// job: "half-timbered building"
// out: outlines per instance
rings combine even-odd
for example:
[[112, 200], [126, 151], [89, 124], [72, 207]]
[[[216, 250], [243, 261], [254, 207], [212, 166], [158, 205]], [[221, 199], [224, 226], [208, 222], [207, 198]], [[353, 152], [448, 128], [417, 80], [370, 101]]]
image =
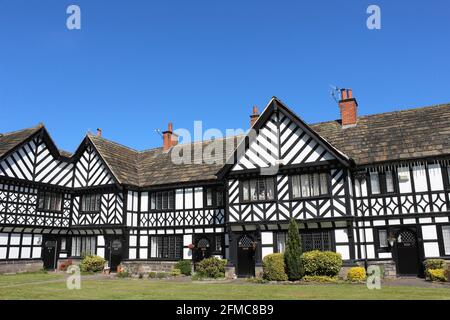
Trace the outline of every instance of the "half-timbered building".
[[229, 269], [241, 276], [251, 276], [257, 273], [266, 254], [285, 251], [288, 221], [295, 219], [299, 225], [303, 250], [332, 250], [340, 253], [346, 265], [382, 264], [387, 274], [420, 275], [424, 258], [450, 258], [450, 130], [450, 104], [439, 105], [358, 117], [358, 104], [351, 91], [343, 89], [339, 103], [341, 119], [309, 125], [277, 98], [273, 97], [260, 115], [255, 107], [251, 119], [251, 130], [245, 135], [179, 144], [171, 125], [163, 134], [163, 147], [138, 151], [103, 138], [100, 130], [96, 135], [88, 134], [73, 154], [58, 149], [43, 125], [0, 135], [0, 270], [4, 272], [40, 268], [53, 269], [69, 258], [76, 261], [84, 255], [94, 254], [104, 257], [113, 271], [120, 263], [130, 268], [164, 269], [181, 259], [191, 259], [195, 262], [210, 256], [226, 257]]

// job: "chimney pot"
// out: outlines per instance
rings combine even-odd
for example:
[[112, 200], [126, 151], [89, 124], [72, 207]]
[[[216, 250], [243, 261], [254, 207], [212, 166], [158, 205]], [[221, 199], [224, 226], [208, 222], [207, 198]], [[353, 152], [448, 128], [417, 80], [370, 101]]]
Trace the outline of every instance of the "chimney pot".
[[101, 128], [97, 128], [97, 136], [100, 137], [102, 136], [102, 129]]
[[357, 109], [358, 105], [356, 100], [357, 99], [353, 98], [352, 89], [341, 89], [341, 100], [339, 101], [339, 105], [341, 116], [341, 122], [343, 128], [354, 126], [357, 124]]

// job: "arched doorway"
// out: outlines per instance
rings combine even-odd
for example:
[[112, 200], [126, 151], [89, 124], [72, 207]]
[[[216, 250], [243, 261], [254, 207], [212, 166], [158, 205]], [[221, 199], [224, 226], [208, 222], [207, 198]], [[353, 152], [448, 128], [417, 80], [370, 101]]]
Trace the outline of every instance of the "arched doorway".
[[409, 229], [402, 229], [397, 233], [395, 246], [396, 250], [397, 270], [397, 275], [410, 276], [417, 276], [420, 270], [419, 261], [419, 256], [418, 243], [416, 234], [413, 230]]
[[245, 234], [239, 238], [237, 245], [237, 274], [242, 277], [249, 276], [255, 276], [255, 259], [256, 243], [251, 236]]
[[211, 256], [211, 243], [209, 239], [204, 237], [202, 237], [197, 240], [195, 244], [194, 257], [194, 261], [195, 263], [200, 261]]

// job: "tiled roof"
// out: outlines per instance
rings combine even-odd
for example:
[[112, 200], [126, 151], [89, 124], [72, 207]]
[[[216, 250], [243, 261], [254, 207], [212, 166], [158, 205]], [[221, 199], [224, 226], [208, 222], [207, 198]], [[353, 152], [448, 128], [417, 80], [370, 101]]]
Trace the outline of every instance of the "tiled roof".
[[450, 104], [439, 105], [358, 117], [357, 125], [343, 130], [339, 120], [314, 124], [309, 126], [333, 145], [354, 160], [357, 165], [362, 165], [390, 161], [395, 161], [433, 156], [450, 155]]
[[14, 148], [34, 134], [42, 128], [44, 128], [42, 124], [37, 125], [37, 126], [16, 131], [2, 134], [0, 134], [0, 158], [4, 155], [9, 151]]

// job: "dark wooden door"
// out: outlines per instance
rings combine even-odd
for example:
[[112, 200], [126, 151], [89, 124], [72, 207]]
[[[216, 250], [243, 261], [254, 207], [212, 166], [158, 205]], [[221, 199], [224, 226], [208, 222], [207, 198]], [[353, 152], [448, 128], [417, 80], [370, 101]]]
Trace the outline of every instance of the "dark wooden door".
[[109, 265], [110, 271], [114, 272], [117, 271], [117, 268], [120, 264], [122, 260], [123, 247], [123, 243], [121, 238], [107, 238], [106, 241], [106, 246], [105, 255]]
[[42, 256], [44, 269], [49, 270], [53, 270], [56, 268], [57, 262], [58, 245], [57, 238], [52, 236], [43, 236], [43, 241]]
[[238, 241], [237, 256], [237, 273], [239, 277], [250, 277], [255, 275], [255, 242], [251, 237], [247, 235], [243, 235]]
[[420, 270], [419, 265], [419, 255], [417, 238], [416, 234], [413, 230], [405, 229], [400, 231], [397, 235], [396, 242], [396, 250], [398, 274], [401, 275], [413, 276], [417, 276]]
[[210, 239], [206, 237], [203, 237], [196, 240], [194, 251], [194, 263], [196, 263], [204, 259], [211, 257], [212, 253], [211, 243]]

